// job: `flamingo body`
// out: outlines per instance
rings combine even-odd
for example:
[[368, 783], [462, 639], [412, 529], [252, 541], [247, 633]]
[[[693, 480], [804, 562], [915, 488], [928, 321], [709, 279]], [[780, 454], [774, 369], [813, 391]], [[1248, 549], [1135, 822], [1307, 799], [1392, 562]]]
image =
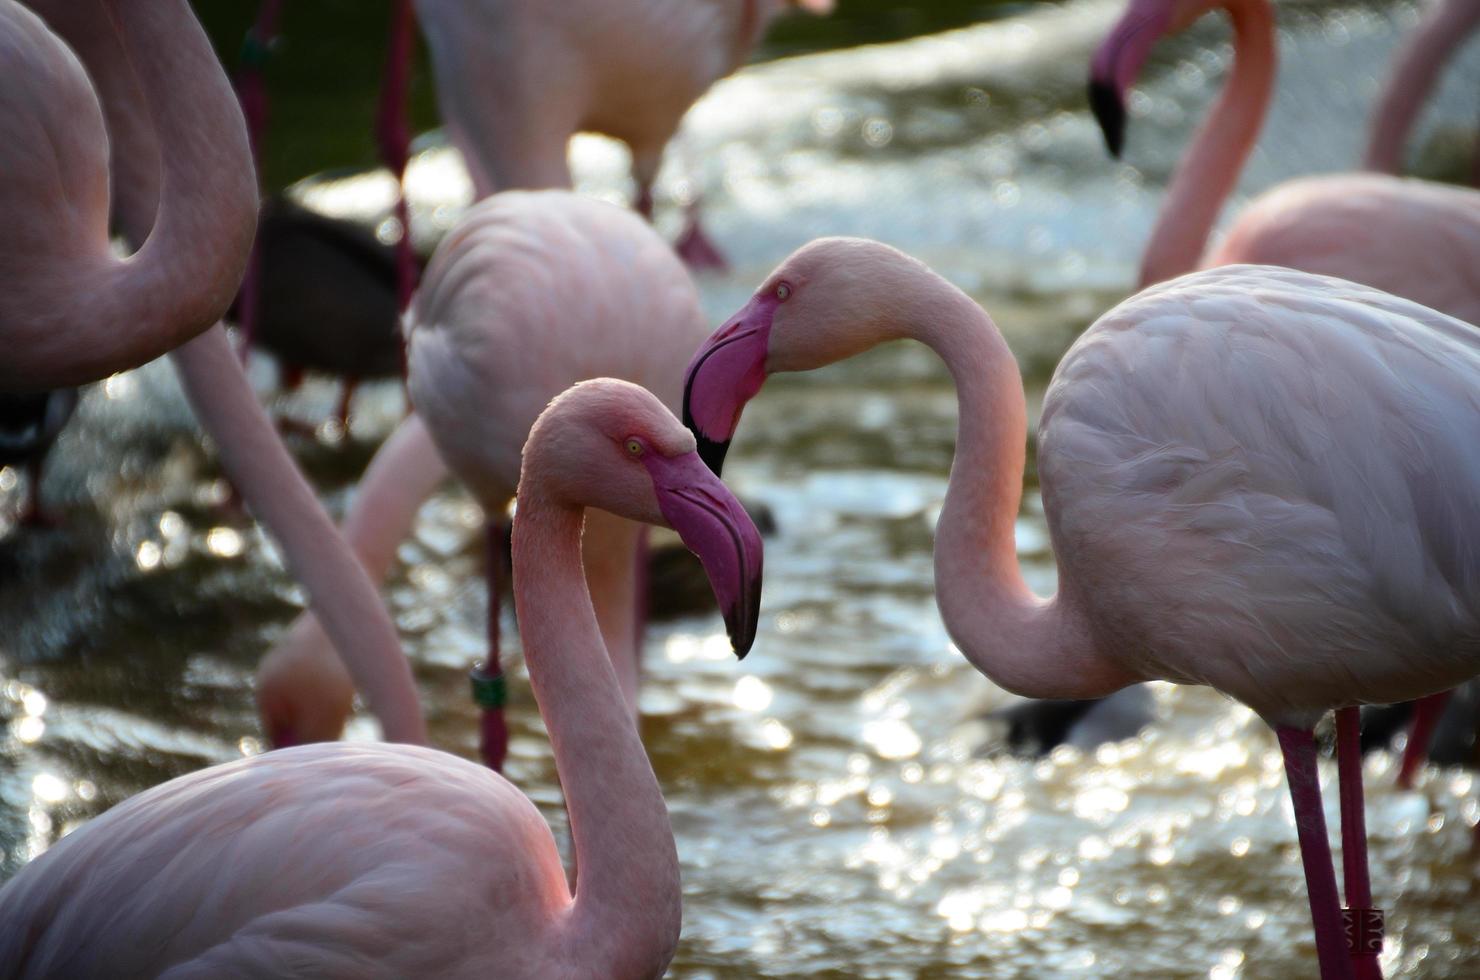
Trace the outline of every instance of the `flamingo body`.
[[[526, 447], [513, 549], [516, 600], [530, 678], [552, 743], [581, 872], [579, 891], [571, 895], [552, 835], [535, 806], [501, 775], [424, 747], [385, 744], [305, 746], [216, 766], [144, 792], [67, 836], [19, 872], [0, 892], [0, 975], [17, 978], [151, 976], [170, 978], [253, 976], [596, 978], [652, 980], [663, 975], [678, 941], [681, 905], [677, 855], [662, 796], [602, 643], [581, 565], [582, 526], [587, 508], [670, 527], [700, 556], [742, 658], [754, 640], [762, 558], [760, 538], [739, 504], [697, 456], [693, 438], [653, 395], [625, 382], [602, 379], [573, 388], [540, 415]], [[405, 676], [391, 680], [412, 693]]]
[[0, 975], [17, 978], [153, 975], [172, 977], [303, 975], [383, 977], [490, 975], [532, 977], [559, 975], [554, 963], [532, 956], [549, 915], [572, 901], [549, 827], [529, 799], [492, 771], [449, 754], [408, 745], [335, 743], [282, 750], [194, 772], [134, 796], [63, 839], [6, 885], [0, 935]]
[[1406, 300], [1350, 283], [1277, 269], [1234, 266], [1192, 275], [1143, 292], [1103, 316], [1064, 357], [1046, 396], [1038, 437], [1038, 466], [1056, 555], [1086, 606], [1097, 648], [1138, 676], [1213, 686], [1256, 709], [1270, 723], [1307, 727], [1335, 706], [1407, 699], [1451, 687], [1480, 671], [1480, 553], [1467, 544], [1467, 530], [1480, 516], [1480, 341], [1472, 327]]
[[1204, 267], [1234, 264], [1277, 265], [1350, 280], [1409, 299], [1472, 324], [1480, 324], [1480, 192], [1433, 182], [1365, 172], [1304, 178], [1287, 182], [1253, 200], [1239, 215], [1235, 224], [1203, 260]]

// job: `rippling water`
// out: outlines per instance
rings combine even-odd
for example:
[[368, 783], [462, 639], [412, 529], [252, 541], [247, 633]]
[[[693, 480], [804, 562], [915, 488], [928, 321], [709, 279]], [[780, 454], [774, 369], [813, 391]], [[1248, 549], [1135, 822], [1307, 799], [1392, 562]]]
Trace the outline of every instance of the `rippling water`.
[[[672, 813], [686, 889], [684, 936], [671, 976], [688, 978], [1025, 976], [1276, 977], [1314, 975], [1313, 945], [1278, 750], [1258, 719], [1206, 690], [1155, 686], [1156, 723], [1138, 738], [1087, 754], [1064, 748], [1037, 762], [1008, 757], [978, 715], [1012, 700], [971, 670], [951, 647], [933, 605], [930, 546], [954, 442], [955, 398], [942, 367], [923, 349], [902, 344], [804, 378], [778, 376], [747, 412], [726, 473], [735, 487], [774, 508], [781, 530], [768, 543], [765, 607], [754, 654], [737, 667], [713, 616], [657, 623], [648, 650], [642, 728]], [[938, 266], [992, 312], [1021, 360], [1035, 404], [1055, 361], [1075, 335], [1129, 288], [1138, 250], [1176, 151], [1227, 68], [1226, 30], [1211, 22], [1159, 50], [1134, 105], [1127, 164], [1106, 161], [1081, 97], [1087, 52], [1118, 10], [1115, 3], [1013, 7], [1021, 14], [945, 35], [764, 63], [721, 85], [693, 113], [659, 188], [665, 229], [675, 201], [699, 190], [735, 272], [702, 281], [707, 307], [716, 324], [789, 249], [819, 233], [867, 234], [893, 242]], [[260, 747], [248, 688], [254, 662], [303, 603], [263, 536], [224, 507], [224, 488], [167, 368], [157, 365], [96, 387], [61, 445], [47, 486], [68, 516], [60, 532], [0, 531], [0, 873], [9, 874], [67, 830], [141, 788]], [[1378, 903], [1389, 910], [1389, 976], [1464, 977], [1480, 974], [1480, 925], [1468, 829], [1480, 816], [1470, 775], [1434, 771], [1415, 793], [1392, 791], [1393, 759], [1368, 760], [1369, 828]], [[1355, 160], [1363, 111], [1409, 5], [1285, 3], [1280, 97], [1242, 191]], [[484, 618], [477, 507], [451, 486], [428, 506], [393, 578], [390, 596], [440, 745], [471, 757], [475, 727], [463, 670], [479, 650]], [[401, 409], [398, 392], [383, 387], [362, 398], [352, 440], [296, 441], [303, 462], [334, 508]], [[412, 172], [417, 239], [427, 243], [454, 220], [468, 190], [454, 158], [430, 137]], [[527, 687], [516, 682], [510, 774], [562, 826], [556, 776]], [[1480, 64], [1472, 53], [1444, 86], [1422, 165], [1446, 167], [1449, 134], [1473, 125]], [[299, 190], [323, 208], [375, 218], [387, 197], [381, 177], [313, 181]], [[583, 137], [575, 153], [582, 188], [613, 197], [627, 194], [621, 150]], [[1019, 526], [1019, 549], [1034, 587], [1051, 591], [1055, 570], [1032, 485]], [[327, 414], [335, 392], [322, 383], [278, 405], [308, 420]], [[982, 5], [952, 4], [922, 27], [965, 21]], [[18, 503], [17, 474], [0, 470], [0, 513]], [[776, 49], [826, 46], [815, 33]], [[374, 724], [358, 718], [351, 737], [373, 738]]]

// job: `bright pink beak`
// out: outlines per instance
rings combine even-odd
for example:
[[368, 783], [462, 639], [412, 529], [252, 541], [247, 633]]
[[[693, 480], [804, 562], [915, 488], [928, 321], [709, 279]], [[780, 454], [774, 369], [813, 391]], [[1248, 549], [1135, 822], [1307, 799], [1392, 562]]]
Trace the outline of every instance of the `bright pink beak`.
[[746, 511], [696, 452], [670, 458], [651, 452], [642, 458], [653, 480], [661, 513], [686, 546], [700, 558], [721, 610], [734, 651], [741, 660], [749, 652], [756, 634], [761, 589], [763, 548], [760, 536]]
[[738, 313], [717, 330], [699, 349], [686, 370], [682, 418], [684, 423], [695, 435], [700, 456], [718, 476], [745, 404], [760, 390], [765, 380], [770, 330], [778, 300], [768, 293], [756, 296]]
[[1126, 124], [1125, 93], [1136, 80], [1153, 46], [1167, 30], [1171, 22], [1172, 8], [1168, 0], [1132, 0], [1130, 5], [1097, 51], [1092, 61], [1089, 86], [1091, 108], [1101, 128], [1110, 154], [1118, 159], [1122, 149]]

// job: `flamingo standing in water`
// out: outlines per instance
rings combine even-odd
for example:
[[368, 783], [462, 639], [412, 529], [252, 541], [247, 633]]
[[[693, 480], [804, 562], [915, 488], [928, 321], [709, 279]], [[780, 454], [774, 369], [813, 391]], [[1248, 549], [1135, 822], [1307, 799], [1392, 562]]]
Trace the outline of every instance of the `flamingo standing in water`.
[[[374, 576], [384, 576], [420, 505], [450, 468], [474, 493], [494, 525], [502, 524], [518, 475], [520, 445], [543, 404], [577, 380], [601, 376], [619, 377], [649, 387], [666, 404], [678, 408], [686, 359], [708, 333], [693, 281], [672, 251], [645, 222], [623, 209], [564, 190], [499, 193], [472, 208], [444, 240], [431, 261], [408, 317], [409, 388], [416, 410], [371, 460], [343, 529]], [[265, 728], [278, 744], [337, 736], [348, 716], [353, 690], [325, 637], [305, 614], [262, 664], [257, 691]], [[638, 527], [605, 514], [593, 514], [587, 529], [585, 559], [602, 632], [629, 707], [636, 712], [638, 677]], [[494, 766], [502, 760], [502, 737], [492, 717], [485, 717], [484, 756]], [[490, 627], [497, 625], [497, 589], [490, 597]]]
[[1410, 133], [1422, 107], [1435, 85], [1444, 66], [1480, 26], [1480, 4], [1470, 0], [1436, 0], [1403, 42], [1394, 58], [1374, 110], [1362, 162], [1365, 169], [1391, 174], [1400, 174]]
[[[351, 663], [355, 679], [391, 739], [422, 742], [426, 735], [399, 640], [376, 591], [302, 477], [255, 397], [217, 319], [231, 301], [246, 261], [258, 202], [241, 112], [206, 38], [184, 0], [27, 0], [46, 22], [11, 0], [0, 0], [0, 48], [7, 71], [0, 102], [0, 210], [8, 216], [0, 243], [0, 322], [9, 353], [0, 366], [0, 390], [32, 390], [93, 380], [172, 351], [183, 387], [235, 486], [277, 540], [290, 567]], [[107, 234], [112, 179], [112, 212], [138, 251], [126, 261], [112, 257]]]
[[1272, 94], [1276, 63], [1274, 14], [1268, 0], [1134, 0], [1096, 53], [1091, 72], [1091, 101], [1111, 152], [1118, 155], [1125, 135], [1124, 92], [1133, 82], [1158, 38], [1184, 29], [1212, 9], [1224, 8], [1234, 27], [1234, 66], [1222, 93], [1178, 165], [1142, 261], [1139, 284], [1143, 287], [1196, 269], [1238, 263], [1280, 265], [1354, 281], [1411, 299], [1470, 323], [1480, 323], [1480, 191], [1372, 173], [1319, 176], [1290, 181], [1260, 196], [1242, 211], [1218, 246], [1207, 248], [1212, 229], [1255, 144]]
[[[631, 148], [639, 212], [652, 217], [652, 190], [663, 152], [689, 107], [716, 81], [740, 67], [775, 17], [790, 6], [826, 15], [835, 0], [694, 0], [677, 4], [663, 0], [579, 0], [555, 4], [534, 0], [416, 0], [416, 12], [431, 53], [440, 107], [449, 135], [463, 157], [479, 200], [497, 190], [570, 187], [567, 144], [576, 131], [592, 130], [623, 141]], [[723, 259], [703, 235], [691, 207], [688, 227], [676, 247], [685, 259], [698, 266], [723, 265]]]
[[427, 748], [384, 744], [328, 744], [281, 750], [196, 772], [137, 795], [64, 838], [0, 889], [0, 975], [15, 978], [106, 976], [195, 976], [594, 977], [616, 980], [662, 977], [678, 941], [681, 915], [679, 865], [663, 798], [603, 646], [581, 566], [582, 511], [673, 527], [702, 560], [741, 658], [753, 642], [760, 588], [761, 542], [743, 509], [695, 453], [695, 441], [658, 399], [634, 385], [604, 379], [579, 385], [553, 402], [533, 426], [524, 454], [514, 535], [514, 591], [531, 680], [554, 750], [582, 875], [572, 896], [551, 831], [535, 806], [508, 781], [480, 766]]
[[[1033, 698], [1090, 698], [1153, 679], [1212, 686], [1252, 707], [1276, 732], [1285, 758], [1324, 978], [1352, 977], [1320, 800], [1313, 726], [1331, 708], [1431, 694], [1480, 673], [1480, 553], [1466, 543], [1480, 515], [1480, 335], [1469, 325], [1399, 297], [1348, 282], [1280, 268], [1232, 266], [1192, 274], [1146, 290], [1101, 317], [1065, 355], [1045, 396], [1037, 438], [1037, 466], [1061, 586], [1052, 600], [1032, 595], [1019, 572], [1013, 535], [1022, 492], [1026, 406], [1017, 364], [994, 323], [972, 300], [917, 261], [876, 242], [828, 238], [802, 248], [769, 276], [751, 300], [698, 350], [686, 375], [684, 413], [706, 460], [718, 470], [744, 407], [771, 372], [813, 370], [893, 339], [914, 338], [936, 350], [956, 382], [960, 404], [957, 449], [934, 546], [937, 602], [950, 636], [975, 667], [1008, 690]], [[1365, 845], [1343, 851], [1349, 883], [1366, 879]], [[1357, 937], [1370, 939], [1371, 918], [1358, 911]], [[1375, 953], [1356, 961], [1367, 976], [1376, 971]], [[1360, 806], [1360, 780], [1342, 810]], [[1371, 902], [1348, 892], [1358, 910]]]

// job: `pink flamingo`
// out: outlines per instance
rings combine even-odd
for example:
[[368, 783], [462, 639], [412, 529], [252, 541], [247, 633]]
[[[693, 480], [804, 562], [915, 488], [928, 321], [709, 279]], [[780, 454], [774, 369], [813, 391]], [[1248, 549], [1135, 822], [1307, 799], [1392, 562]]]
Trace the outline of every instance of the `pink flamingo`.
[[[656, 232], [630, 212], [562, 190], [499, 193], [472, 208], [446, 238], [430, 263], [407, 320], [409, 386], [417, 411], [381, 448], [364, 476], [343, 530], [373, 575], [383, 577], [422, 503], [450, 469], [474, 492], [493, 525], [502, 523], [517, 481], [520, 445], [547, 400], [580, 379], [609, 375], [645, 385], [676, 410], [686, 357], [708, 333], [692, 279]], [[348, 714], [353, 688], [321, 633], [305, 615], [262, 664], [257, 690], [266, 729], [278, 744], [337, 736]], [[640, 552], [637, 526], [606, 515], [593, 515], [587, 529], [586, 562], [600, 627], [629, 707], [636, 711], [639, 656], [635, 612], [639, 600], [634, 573]], [[502, 758], [502, 737], [492, 717], [485, 717], [484, 751], [492, 765]], [[490, 596], [491, 659], [496, 658], [498, 589]], [[491, 568], [503, 558], [490, 553]]]
[[[245, 263], [258, 199], [241, 114], [219, 64], [185, 0], [27, 0], [47, 23], [11, 0], [0, 0], [0, 50], [6, 51], [7, 79], [0, 101], [0, 192], [8, 218], [0, 245], [0, 278], [8, 284], [0, 303], [0, 321], [14, 353], [0, 368], [0, 388], [24, 390], [91, 380], [171, 351], [191, 405], [216, 443], [225, 471], [275, 539], [342, 649], [355, 651], [351, 671], [390, 739], [423, 743], [426, 734], [397, 635], [369, 580], [298, 471], [258, 403], [217, 319], [230, 302]], [[125, 236], [141, 246], [129, 260], [113, 259], [107, 240], [110, 176], [113, 210]]]
[[605, 652], [580, 565], [583, 511], [673, 527], [702, 559], [741, 658], [753, 642], [761, 572], [761, 542], [743, 509], [696, 455], [694, 439], [653, 395], [625, 382], [602, 380], [581, 384], [554, 401], [535, 423], [525, 450], [514, 539], [515, 598], [532, 684], [552, 742], [581, 870], [579, 890], [570, 893], [550, 829], [530, 800], [503, 778], [475, 764], [427, 748], [386, 744], [327, 744], [277, 751], [195, 772], [139, 794], [59, 841], [0, 890], [0, 974], [9, 977], [290, 975], [545, 978], [549, 977], [656, 978], [663, 974], [678, 942], [681, 913], [679, 866], [663, 798]]
[[1403, 171], [1404, 154], [1413, 125], [1445, 65], [1480, 25], [1480, 5], [1471, 0], [1436, 0], [1413, 31], [1406, 37], [1394, 59], [1374, 109], [1363, 159], [1363, 168], [1394, 175]]
[[[1239, 263], [1279, 265], [1346, 279], [1400, 295], [1473, 324], [1480, 323], [1480, 191], [1372, 173], [1312, 177], [1290, 181], [1262, 195], [1243, 210], [1220, 244], [1207, 251], [1209, 234], [1254, 145], [1271, 96], [1276, 58], [1274, 15], [1268, 0], [1134, 0], [1093, 58], [1090, 98], [1112, 152], [1118, 154], [1124, 129], [1124, 96], [1158, 37], [1184, 29], [1211, 9], [1225, 8], [1234, 26], [1235, 63], [1224, 91], [1179, 164], [1143, 259], [1140, 284], [1146, 286], [1197, 268]], [[1428, 740], [1448, 694], [1444, 692], [1419, 704], [1398, 780], [1405, 787], [1425, 759]], [[1338, 723], [1338, 750], [1345, 779], [1360, 779], [1359, 724], [1354, 711]], [[1445, 27], [1458, 31], [1467, 16], [1450, 16]]]
[[[823, 15], [832, 9], [834, 0], [705, 0], [676, 4], [652, 0], [584, 0], [555, 4], [534, 0], [416, 0], [416, 12], [431, 53], [441, 110], [449, 135], [465, 160], [478, 199], [501, 189], [570, 187], [566, 145], [576, 131], [594, 130], [625, 142], [631, 149], [639, 212], [652, 217], [652, 190], [663, 152], [688, 108], [717, 80], [740, 67], [771, 21], [790, 5]], [[691, 207], [688, 226], [677, 246], [682, 256], [699, 266], [723, 265], [723, 260], [703, 234]]]
[[1124, 136], [1124, 96], [1158, 37], [1184, 29], [1211, 9], [1224, 8], [1234, 25], [1234, 67], [1220, 97], [1178, 165], [1143, 259], [1139, 281], [1143, 287], [1201, 267], [1240, 263], [1280, 265], [1347, 279], [1406, 297], [1470, 323], [1480, 323], [1480, 191], [1371, 173], [1322, 176], [1290, 181], [1262, 195], [1243, 210], [1219, 245], [1206, 249], [1212, 228], [1256, 141], [1271, 96], [1276, 62], [1274, 14], [1267, 0], [1134, 0], [1095, 55], [1091, 73], [1091, 100], [1111, 151], [1118, 154]]
[[[973, 665], [1008, 690], [1033, 698], [1092, 698], [1151, 678], [1211, 686], [1252, 707], [1278, 734], [1293, 797], [1323, 977], [1351, 977], [1317, 781], [1314, 724], [1331, 708], [1427, 695], [1480, 673], [1480, 557], [1464, 544], [1480, 508], [1480, 336], [1470, 326], [1405, 299], [1344, 281], [1273, 267], [1230, 266], [1189, 275], [1135, 295], [1099, 319], [1065, 355], [1046, 394], [1036, 441], [1038, 472], [1059, 575], [1059, 594], [1047, 601], [1032, 594], [1019, 573], [1013, 533], [1022, 493], [1026, 407], [1017, 365], [994, 323], [972, 300], [915, 260], [876, 242], [827, 238], [800, 249], [698, 350], [686, 375], [684, 414], [708, 463], [718, 469], [746, 403], [772, 372], [812, 370], [893, 339], [914, 338], [936, 350], [955, 380], [960, 401], [958, 443], [935, 545], [936, 599], [949, 634]], [[1359, 936], [1371, 939], [1370, 897], [1352, 889], [1366, 878], [1364, 845], [1343, 852]], [[1342, 812], [1360, 807], [1360, 780]]]

